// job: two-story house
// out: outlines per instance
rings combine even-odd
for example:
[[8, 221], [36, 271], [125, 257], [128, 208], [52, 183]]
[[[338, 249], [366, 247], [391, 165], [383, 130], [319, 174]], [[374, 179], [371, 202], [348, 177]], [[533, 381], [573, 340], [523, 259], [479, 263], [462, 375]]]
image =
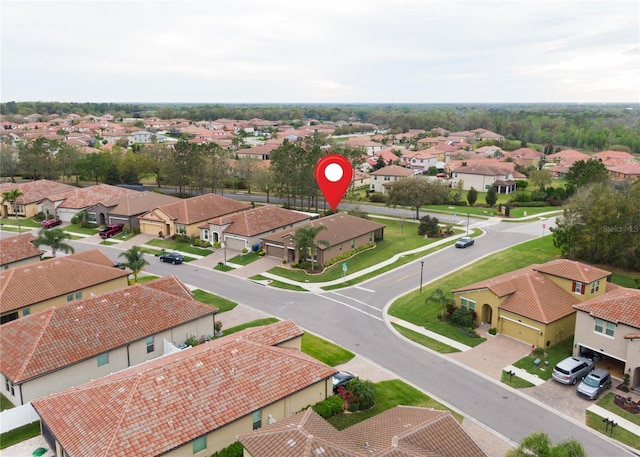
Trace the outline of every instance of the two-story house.
[[498, 193], [503, 193], [507, 194], [516, 191], [516, 183], [514, 177], [514, 173], [513, 164], [505, 163], [493, 165], [483, 161], [476, 163], [472, 163], [458, 167], [452, 170], [452, 185], [455, 186], [459, 181], [463, 181], [463, 189], [468, 190], [472, 187], [481, 192], [485, 192], [494, 187]]
[[166, 353], [166, 341], [173, 347], [183, 345], [188, 337], [208, 339], [214, 334], [216, 308], [195, 301], [189, 289], [176, 277], [168, 276], [153, 281], [51, 307], [46, 310], [5, 324], [0, 335], [0, 372], [3, 378], [3, 393], [14, 405], [20, 405], [62, 390], [159, 357]]
[[[279, 347], [278, 342], [291, 339], [291, 333], [278, 322], [279, 330], [264, 338], [256, 331], [222, 337], [136, 366], [34, 401], [32, 405], [40, 417], [43, 435], [57, 455], [100, 456], [124, 455], [137, 456], [208, 456], [234, 443], [239, 435], [290, 416], [311, 404], [321, 401], [333, 395], [332, 378], [336, 370], [291, 347]], [[291, 322], [287, 327], [298, 327]]]
[[539, 347], [549, 347], [573, 335], [576, 321], [576, 315], [574, 306], [604, 294], [609, 284], [607, 280], [610, 272], [580, 262], [563, 259], [559, 259], [540, 265], [533, 265], [486, 280], [453, 290], [456, 305], [469, 309], [475, 313], [477, 323], [486, 322], [491, 327], [496, 328], [498, 332]]
[[414, 174], [414, 171], [408, 168], [395, 165], [389, 165], [370, 173], [370, 191], [383, 193], [387, 193], [389, 185], [399, 180], [404, 179]]

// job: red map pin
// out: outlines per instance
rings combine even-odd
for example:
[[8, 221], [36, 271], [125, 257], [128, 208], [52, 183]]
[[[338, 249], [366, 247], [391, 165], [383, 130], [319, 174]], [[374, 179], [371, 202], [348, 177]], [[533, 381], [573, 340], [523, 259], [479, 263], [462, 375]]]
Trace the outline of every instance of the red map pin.
[[352, 180], [353, 174], [353, 170], [348, 159], [338, 154], [333, 154], [322, 157], [318, 162], [315, 169], [315, 173], [316, 181], [326, 200], [334, 211], [336, 209], [347, 190]]

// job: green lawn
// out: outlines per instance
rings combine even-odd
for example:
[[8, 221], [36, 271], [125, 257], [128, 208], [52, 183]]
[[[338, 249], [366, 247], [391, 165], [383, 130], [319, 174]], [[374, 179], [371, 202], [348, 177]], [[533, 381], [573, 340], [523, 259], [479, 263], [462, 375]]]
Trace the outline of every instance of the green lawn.
[[287, 290], [300, 291], [307, 291], [304, 288], [297, 285], [291, 284], [284, 282], [276, 280], [271, 279], [261, 275], [255, 275], [249, 278], [255, 281], [270, 281], [268, 285], [274, 287]]
[[193, 289], [194, 299], [198, 301], [218, 308], [218, 315], [227, 311], [234, 309], [238, 304], [238, 303], [219, 296], [203, 290], [199, 289]]
[[586, 411], [586, 425], [593, 429], [633, 448], [640, 449], [640, 436], [619, 426], [617, 426], [611, 433], [611, 428], [607, 429], [607, 424], [603, 420], [604, 418], [590, 411]]
[[304, 353], [332, 367], [346, 363], [353, 358], [355, 354], [315, 335], [305, 332], [302, 337], [301, 347]]
[[2, 411], [16, 407], [4, 396], [5, 395], [0, 394], [0, 411]]
[[259, 319], [249, 322], [227, 329], [223, 329], [223, 336], [225, 336], [238, 332], [247, 328], [262, 326], [271, 324], [280, 321], [276, 318], [262, 318], [264, 319]]
[[[516, 368], [521, 368], [532, 374], [536, 375], [540, 378], [546, 380], [551, 379], [553, 367], [562, 360], [572, 355], [573, 337], [571, 337], [545, 350], [545, 356], [540, 356], [528, 355], [513, 364]], [[533, 362], [538, 358], [542, 359], [540, 365], [536, 366]]]
[[219, 262], [213, 269], [219, 271], [226, 272], [234, 270], [234, 268], [228, 265], [222, 264], [224, 263]]
[[396, 324], [391, 325], [402, 335], [408, 338], [413, 341], [431, 349], [440, 353], [446, 354], [447, 353], [459, 352], [459, 350], [437, 340], [435, 340], [427, 336]]
[[26, 440], [41, 435], [40, 421], [37, 421], [30, 424], [25, 425], [0, 435], [0, 450], [9, 447]]
[[510, 376], [506, 371], [502, 371], [501, 382], [511, 386], [512, 387], [517, 389], [522, 388], [530, 387], [534, 387], [534, 384], [530, 383], [530, 382], [516, 376]]
[[143, 275], [145, 276], [139, 275], [137, 279], [137, 283], [142, 283], [151, 281], [156, 279], [160, 277], [153, 275]]
[[168, 250], [172, 250], [179, 251], [185, 253], [192, 254], [200, 256], [206, 256], [212, 254], [213, 250], [211, 249], [195, 247], [187, 243], [178, 242], [173, 240], [153, 239], [146, 243], [147, 245], [156, 246]]
[[99, 232], [101, 230], [98, 228], [85, 228], [80, 226], [82, 225], [78, 224], [73, 224], [63, 227], [64, 232], [70, 232], [88, 235], [93, 235]]
[[0, 225], [8, 225], [26, 227], [34, 228], [41, 227], [41, 224], [39, 222], [35, 221], [31, 218], [22, 218], [16, 219], [12, 217], [7, 218], [0, 218]]
[[240, 265], [245, 266], [261, 258], [256, 252], [250, 252], [243, 255], [238, 255], [228, 260], [229, 263], [237, 264]]
[[[389, 380], [376, 383], [375, 406], [370, 410], [352, 413], [345, 413], [330, 417], [326, 420], [337, 429], [341, 430], [383, 412], [396, 406], [401, 405], [430, 408], [442, 410], [449, 410], [446, 407], [422, 392], [407, 384], [399, 380]], [[462, 417], [455, 412], [451, 411], [454, 417], [461, 423]]]

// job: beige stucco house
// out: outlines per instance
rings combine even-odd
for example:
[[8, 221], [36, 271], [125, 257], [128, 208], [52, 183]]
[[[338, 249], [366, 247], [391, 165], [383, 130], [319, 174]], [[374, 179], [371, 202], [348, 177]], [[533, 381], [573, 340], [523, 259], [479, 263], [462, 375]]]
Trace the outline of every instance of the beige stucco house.
[[486, 280], [453, 290], [456, 306], [461, 306], [474, 311], [477, 323], [485, 322], [499, 332], [538, 347], [549, 347], [573, 335], [576, 321], [575, 305], [604, 294], [609, 284], [606, 278], [612, 273], [577, 261], [559, 259], [540, 265], [533, 265]]
[[141, 233], [164, 237], [170, 237], [177, 234], [185, 234], [189, 236], [200, 236], [200, 226], [209, 220], [251, 208], [251, 204], [215, 194], [210, 193], [159, 206], [138, 218]]
[[629, 375], [629, 388], [640, 389], [640, 290], [620, 287], [613, 284], [607, 284], [607, 289], [605, 294], [586, 302], [573, 305], [576, 312], [576, 322], [574, 340], [574, 355], [579, 355], [585, 353], [596, 356], [601, 359], [614, 376], [622, 378], [625, 373]]
[[84, 252], [61, 257], [56, 257], [38, 263], [4, 270], [0, 274], [0, 323], [4, 323], [66, 303], [128, 286], [128, 275], [132, 272], [114, 267], [114, 263], [97, 248]]
[[[32, 314], [4, 325], [0, 334], [0, 372], [2, 376], [2, 394], [17, 406], [65, 389], [159, 357], [185, 343], [188, 337], [207, 339], [214, 335], [214, 322], [217, 309], [194, 300], [188, 288], [176, 277], [168, 276], [156, 280], [53, 307], [36, 314]], [[25, 339], [26, 334], [34, 337]]]
[[397, 165], [389, 165], [374, 171], [369, 174], [370, 177], [369, 190], [375, 192], [386, 193], [388, 190], [388, 185], [393, 183], [399, 180], [404, 179], [414, 174], [414, 171], [408, 168]]
[[[278, 347], [278, 340], [270, 337], [263, 338], [255, 331], [250, 334], [233, 334], [186, 349], [34, 401], [32, 405], [41, 418], [43, 435], [57, 456], [74, 455], [102, 457], [111, 456], [186, 456], [207, 457], [235, 442], [238, 435], [290, 416], [308, 406], [333, 395], [331, 378], [336, 370], [290, 347]], [[289, 340], [290, 331], [269, 332]]]
[[48, 197], [76, 190], [77, 188], [73, 186], [48, 180], [38, 180], [29, 182], [17, 183], [0, 183], [0, 193], [11, 191], [17, 189], [23, 194], [17, 198], [15, 202], [6, 201], [2, 203], [1, 214], [5, 217], [9, 216], [12, 217], [17, 216], [25, 218], [33, 217], [41, 211], [48, 217], [55, 215], [55, 204], [60, 202], [47, 200], [47, 204], [42, 202]]
[[487, 162], [491, 159], [484, 160], [471, 163], [453, 169], [451, 173], [451, 186], [455, 187], [459, 181], [463, 181], [463, 189], [468, 191], [472, 187], [481, 192], [486, 192], [492, 187], [496, 189], [497, 193], [503, 193], [507, 194], [516, 191], [516, 185], [513, 164], [509, 162], [492, 164]]
[[26, 266], [33, 263], [40, 262], [42, 255], [45, 253], [31, 243], [36, 237], [31, 231], [23, 234], [9, 237], [9, 238], [0, 239], [0, 270], [5, 270], [10, 268]]

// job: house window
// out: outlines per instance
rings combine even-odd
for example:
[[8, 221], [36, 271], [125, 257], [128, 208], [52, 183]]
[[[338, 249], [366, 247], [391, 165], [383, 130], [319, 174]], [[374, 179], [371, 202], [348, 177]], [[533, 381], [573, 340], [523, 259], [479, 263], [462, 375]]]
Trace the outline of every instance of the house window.
[[384, 176], [384, 181], [390, 181], [391, 179], [391, 177], [389, 176]]
[[203, 230], [203, 239], [205, 240], [209, 240], [209, 230]]
[[592, 283], [591, 284], [591, 294], [592, 294], [599, 291], [599, 280], [597, 280]]
[[261, 410], [258, 410], [253, 412], [252, 416], [253, 430], [255, 430], [261, 428], [261, 424], [262, 416]]
[[87, 220], [88, 222], [97, 223], [97, 218], [96, 213], [86, 213], [87, 215]]
[[614, 337], [615, 327], [614, 323], [602, 320], [603, 319], [595, 318], [595, 324], [594, 331], [598, 333], [602, 333], [610, 337]]
[[192, 443], [193, 454], [195, 454], [206, 449], [206, 436], [202, 436], [194, 440]]
[[109, 355], [108, 353], [104, 353], [97, 356], [97, 366], [100, 367], [105, 365], [109, 363]]
[[23, 311], [23, 316], [26, 316], [30, 314], [30, 308], [24, 308]]
[[572, 290], [574, 292], [577, 294], [579, 294], [584, 295], [586, 287], [584, 286], [586, 285], [578, 281], [574, 281], [573, 283]]
[[176, 224], [176, 232], [180, 234], [186, 234], [186, 226], [181, 224]]
[[14, 383], [7, 378], [5, 378], [5, 388], [7, 392], [10, 392], [12, 396], [16, 396], [15, 395]]
[[374, 181], [377, 181], [377, 176], [374, 176]]
[[67, 297], [66, 301], [69, 302], [73, 301], [73, 294], [68, 294]]
[[77, 300], [82, 298], [82, 291], [79, 291], [75, 293], [75, 299]]
[[476, 302], [472, 300], [467, 299], [463, 297], [461, 299], [461, 306], [471, 311], [474, 311]]
[[369, 241], [370, 243], [373, 239], [373, 232], [370, 232], [369, 235]]
[[147, 336], [146, 343], [147, 353], [150, 353], [154, 351], [154, 338], [153, 336], [149, 336], [148, 338]]
[[355, 239], [352, 239], [351, 242], [351, 249], [354, 249], [355, 247]]

